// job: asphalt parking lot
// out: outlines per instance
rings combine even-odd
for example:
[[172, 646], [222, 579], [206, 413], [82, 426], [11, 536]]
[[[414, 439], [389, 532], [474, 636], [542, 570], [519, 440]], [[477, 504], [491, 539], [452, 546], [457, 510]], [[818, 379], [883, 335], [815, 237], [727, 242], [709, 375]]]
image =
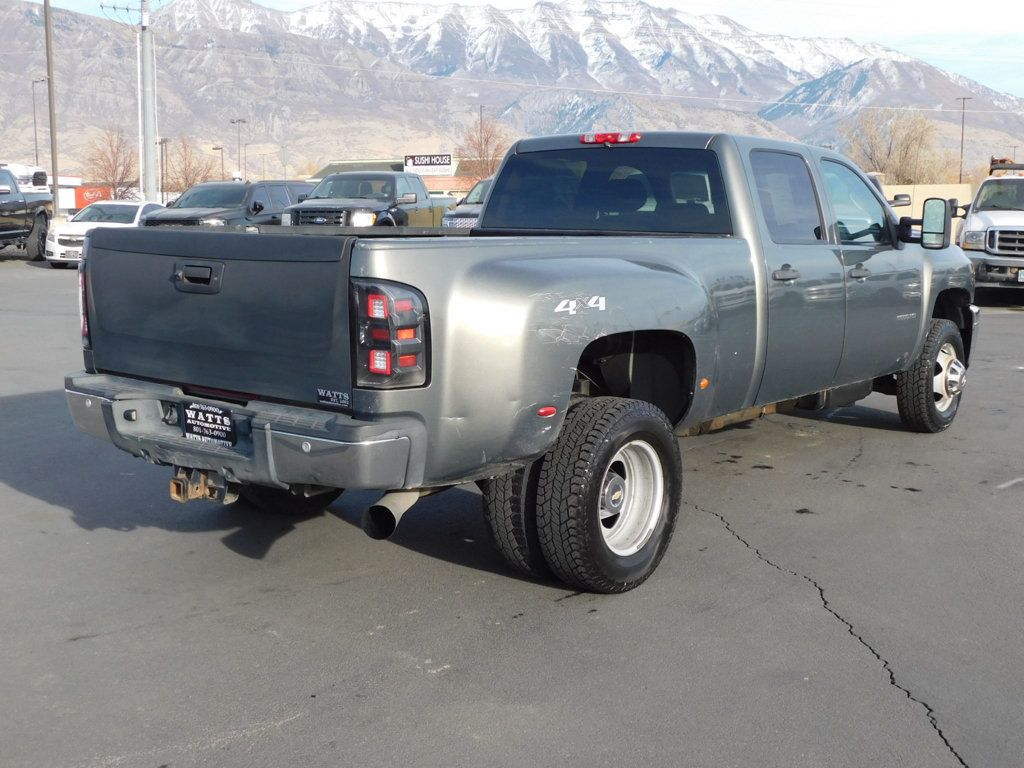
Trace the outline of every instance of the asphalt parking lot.
[[357, 524], [373, 494], [346, 493], [324, 515], [290, 521], [245, 508], [173, 503], [167, 496], [169, 470], [145, 464], [76, 431], [63, 404], [63, 373], [80, 368], [75, 273], [15, 260], [0, 264], [0, 508], [6, 528], [0, 540], [0, 763], [11, 768], [175, 766], [881, 766], [1016, 766], [1024, 764], [1024, 471], [1020, 441], [1024, 392], [1023, 317], [1012, 294], [981, 295], [983, 324], [960, 414], [948, 432], [931, 437], [902, 431], [893, 399], [875, 395], [857, 406], [810, 418], [777, 415], [711, 435], [684, 439], [684, 517], [664, 562], [649, 583], [623, 596], [597, 596], [518, 578], [505, 568], [486, 538], [476, 493], [456, 489], [420, 502], [390, 542], [369, 541]]

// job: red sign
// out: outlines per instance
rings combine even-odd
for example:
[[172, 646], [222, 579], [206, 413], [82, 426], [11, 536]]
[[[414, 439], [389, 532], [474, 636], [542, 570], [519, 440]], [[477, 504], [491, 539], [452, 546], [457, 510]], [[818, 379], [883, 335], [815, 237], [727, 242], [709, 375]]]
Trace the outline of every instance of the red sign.
[[92, 186], [82, 186], [75, 188], [75, 208], [80, 209], [85, 207], [91, 203], [101, 200], [108, 200], [112, 199], [111, 189], [106, 187]]

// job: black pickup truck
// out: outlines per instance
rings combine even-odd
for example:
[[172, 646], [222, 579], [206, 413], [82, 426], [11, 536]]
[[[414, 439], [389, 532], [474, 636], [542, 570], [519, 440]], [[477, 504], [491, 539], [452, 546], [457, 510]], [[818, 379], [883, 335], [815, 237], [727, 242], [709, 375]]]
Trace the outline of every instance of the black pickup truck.
[[28, 257], [33, 260], [42, 260], [45, 256], [45, 243], [53, 206], [52, 194], [46, 193], [22, 192], [13, 173], [8, 169], [0, 167], [0, 247], [13, 244], [17, 247], [26, 249]]
[[389, 226], [440, 227], [445, 212], [455, 207], [454, 198], [431, 198], [420, 175], [407, 173], [371, 172], [345, 172], [330, 175], [324, 178], [306, 199], [287, 209], [281, 220], [282, 225], [334, 225], [359, 227]]

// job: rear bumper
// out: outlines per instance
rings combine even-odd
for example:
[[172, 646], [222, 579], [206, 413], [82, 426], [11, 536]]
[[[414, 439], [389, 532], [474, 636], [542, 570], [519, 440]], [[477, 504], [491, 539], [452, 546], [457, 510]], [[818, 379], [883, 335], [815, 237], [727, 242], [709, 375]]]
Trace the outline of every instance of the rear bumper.
[[[81, 373], [65, 378], [66, 397], [73, 420], [83, 432], [108, 441], [124, 451], [154, 463], [218, 471], [230, 482], [256, 483], [280, 487], [305, 484], [338, 488], [387, 490], [421, 486], [427, 433], [420, 422], [411, 418], [396, 418], [371, 422], [328, 411], [256, 401], [241, 405], [186, 395], [177, 387], [100, 374]], [[185, 438], [181, 426], [167, 421], [168, 409], [184, 402], [205, 402], [231, 410], [238, 439], [234, 446], [205, 443]]]

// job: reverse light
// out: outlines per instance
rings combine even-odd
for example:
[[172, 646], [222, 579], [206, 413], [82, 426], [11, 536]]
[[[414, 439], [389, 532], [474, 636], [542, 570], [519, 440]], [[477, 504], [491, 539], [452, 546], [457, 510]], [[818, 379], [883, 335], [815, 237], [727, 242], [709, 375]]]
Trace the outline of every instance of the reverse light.
[[226, 226], [226, 220], [218, 218], [208, 218], [206, 219], [202, 219], [200, 223], [207, 226]]
[[411, 286], [390, 282], [355, 278], [352, 282], [351, 300], [352, 318], [351, 324], [355, 349], [354, 382], [356, 386], [380, 389], [423, 386], [427, 383], [429, 346], [428, 341], [429, 325], [425, 297]]
[[80, 317], [81, 339], [83, 349], [91, 349], [91, 341], [88, 317], [88, 305], [86, 275], [86, 262], [84, 251], [83, 257], [79, 264], [79, 301]]
[[637, 133], [606, 132], [604, 133], [588, 133], [580, 136], [580, 143], [585, 144], [616, 144], [635, 143], [641, 140], [643, 134]]

